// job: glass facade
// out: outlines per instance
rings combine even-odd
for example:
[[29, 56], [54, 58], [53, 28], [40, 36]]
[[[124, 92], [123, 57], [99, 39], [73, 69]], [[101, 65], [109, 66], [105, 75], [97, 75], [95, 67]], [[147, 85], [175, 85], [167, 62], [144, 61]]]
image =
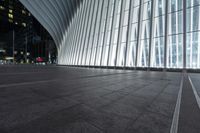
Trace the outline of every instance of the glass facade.
[[62, 41], [66, 42], [60, 47], [58, 58], [59, 64], [85, 66], [101, 66], [105, 67], [109, 66], [114, 67], [141, 67], [164, 68], [200, 68], [200, 0], [95, 0], [84, 0], [71, 21], [66, 38]]
[[189, 68], [200, 68], [200, 15], [200, 0], [187, 0], [186, 9], [187, 24], [186, 29], [186, 36], [187, 40], [186, 45], [186, 67]]

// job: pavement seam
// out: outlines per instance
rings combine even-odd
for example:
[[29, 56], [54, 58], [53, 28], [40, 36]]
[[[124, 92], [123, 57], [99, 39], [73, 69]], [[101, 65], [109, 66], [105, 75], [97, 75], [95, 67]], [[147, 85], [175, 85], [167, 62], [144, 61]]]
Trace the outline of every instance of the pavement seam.
[[5, 84], [0, 85], [0, 88], [6, 88], [11, 87], [20, 86], [29, 85], [37, 83], [46, 83], [54, 81], [58, 81], [55, 79], [51, 79], [53, 80], [46, 80], [40, 81], [26, 82], [17, 83]]
[[[156, 98], [154, 98], [148, 103], [143, 107], [141, 109], [145, 110], [143, 111], [141, 111], [138, 116], [134, 119], [133, 120], [132, 124], [133, 124], [141, 117], [146, 113], [151, 111], [149, 111], [147, 110], [148, 106], [152, 104], [157, 98], [157, 97], [161, 95], [161, 94], [165, 89], [168, 85], [168, 84], [154, 97]], [[126, 127], [126, 129], [124, 130], [126, 130], [130, 127]], [[162, 116], [164, 116], [163, 114]], [[141, 89], [142, 89], [142, 88], [141, 87]], [[159, 113], [159, 115], [160, 115], [160, 114]], [[170, 131], [170, 133], [171, 133], [171, 132]]]
[[178, 127], [179, 117], [180, 109], [181, 101], [182, 93], [183, 85], [183, 81], [184, 79], [182, 75], [182, 78], [180, 88], [178, 95], [178, 96], [175, 109], [174, 113], [171, 127], [170, 132], [171, 133], [177, 133], [178, 131]]
[[199, 109], [200, 107], [200, 98], [194, 85], [190, 77], [191, 76], [188, 76], [189, 78], [190, 83], [192, 87], [193, 92], [195, 96]]
[[[49, 82], [62, 80], [60, 77], [59, 79], [45, 80], [40, 81], [26, 82], [14, 83], [8, 84], [4, 84], [0, 85], [0, 88], [5, 88], [19, 86], [29, 85], [37, 83], [45, 83]], [[129, 74], [134, 72], [129, 72], [131, 73], [120, 73], [108, 74], [104, 75], [106, 74], [102, 75], [104, 74], [100, 75], [92, 75], [80, 77], [78, 77], [70, 80], [74, 80], [88, 78], [95, 78], [111, 76], [123, 74]]]

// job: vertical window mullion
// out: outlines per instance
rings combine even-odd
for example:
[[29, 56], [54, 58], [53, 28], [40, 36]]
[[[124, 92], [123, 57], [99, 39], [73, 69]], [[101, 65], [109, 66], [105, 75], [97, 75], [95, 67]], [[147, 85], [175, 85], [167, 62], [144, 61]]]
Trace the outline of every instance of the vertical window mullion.
[[185, 71], [186, 67], [186, 0], [183, 0], [183, 68]]
[[168, 40], [168, 24], [169, 26], [168, 19], [168, 10], [169, 4], [168, 0], [166, 0], [166, 1], [165, 5], [166, 3], [165, 8], [166, 8], [165, 11], [165, 31], [164, 46], [164, 70], [166, 70], [167, 66], [167, 61], [168, 63], [167, 58], [168, 57], [167, 54]]

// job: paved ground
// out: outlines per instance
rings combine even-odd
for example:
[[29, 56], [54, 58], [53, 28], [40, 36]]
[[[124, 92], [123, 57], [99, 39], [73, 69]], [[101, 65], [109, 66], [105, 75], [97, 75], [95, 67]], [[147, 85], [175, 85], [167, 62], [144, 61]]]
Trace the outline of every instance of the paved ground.
[[183, 80], [183, 87], [181, 104], [180, 109], [180, 114], [178, 130], [179, 133], [198, 133], [200, 132], [200, 128], [199, 124], [200, 120], [200, 108], [198, 106], [196, 98], [195, 98], [191, 83], [190, 82], [187, 75], [184, 75]]
[[195, 87], [198, 94], [200, 97], [200, 74], [190, 74], [190, 77], [193, 83], [194, 87]]
[[[50, 66], [0, 66], [0, 133], [106, 133], [170, 133], [172, 125], [177, 125], [175, 118], [177, 118], [174, 112], [178, 107], [178, 96], [183, 93], [182, 102], [179, 109], [180, 115], [177, 119], [180, 125], [190, 116], [185, 114], [183, 101], [187, 101], [188, 96], [193, 97], [192, 104], [193, 102], [196, 108], [195, 98], [188, 80], [187, 83], [190, 89], [190, 93], [186, 93], [185, 89], [180, 87], [181, 83], [182, 73], [158, 72], [131, 71], [96, 69], [89, 69], [73, 68]], [[177, 126], [178, 132], [182, 131], [181, 126]], [[187, 127], [187, 129], [194, 128], [192, 127]], [[197, 107], [196, 109], [197, 113], [199, 111]], [[197, 118], [194, 122], [198, 122]], [[194, 75], [198, 78], [199, 75]]]

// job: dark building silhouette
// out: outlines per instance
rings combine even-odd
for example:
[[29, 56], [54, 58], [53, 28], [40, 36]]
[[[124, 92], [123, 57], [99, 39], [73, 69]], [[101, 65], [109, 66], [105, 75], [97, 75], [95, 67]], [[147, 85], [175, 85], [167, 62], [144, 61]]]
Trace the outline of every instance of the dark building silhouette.
[[[50, 36], [46, 31], [23, 5], [17, 0], [0, 0], [0, 37], [1, 35], [0, 42], [0, 56], [1, 60], [2, 60], [8, 57], [12, 57], [14, 56], [16, 62], [30, 62], [35, 61], [35, 59], [39, 56], [43, 57], [46, 61], [50, 60], [48, 58], [50, 54], [48, 53], [57, 53], [54, 51], [50, 52], [50, 51], [49, 47], [55, 47], [53, 46], [49, 46], [48, 42], [53, 42], [48, 40], [52, 40]], [[50, 43], [50, 45], [54, 45], [54, 43]], [[57, 55], [53, 55], [54, 58]], [[14, 47], [14, 53], [13, 50], [13, 45]]]

